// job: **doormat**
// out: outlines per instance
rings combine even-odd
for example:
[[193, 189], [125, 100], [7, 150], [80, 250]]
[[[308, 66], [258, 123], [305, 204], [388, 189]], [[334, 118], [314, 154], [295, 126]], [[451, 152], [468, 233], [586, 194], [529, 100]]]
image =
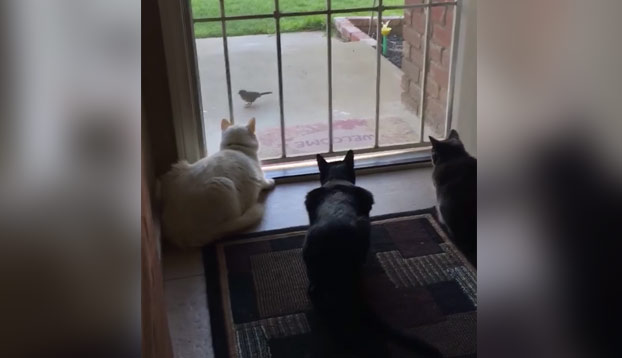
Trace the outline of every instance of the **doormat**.
[[[287, 157], [327, 152], [329, 147], [328, 132], [328, 122], [318, 122], [304, 125], [286, 126], [285, 131]], [[333, 121], [333, 143], [335, 151], [354, 149], [371, 148], [375, 146], [375, 121], [371, 119], [345, 119]], [[393, 117], [381, 118], [379, 145], [384, 146], [419, 142], [418, 132], [413, 129], [415, 123], [410, 124], [401, 118]], [[281, 135], [279, 126], [258, 130], [257, 136], [260, 144], [259, 153], [260, 158], [275, 158], [281, 156]]]
[[[307, 293], [308, 282], [301, 252], [305, 234], [305, 226], [251, 236], [234, 237], [203, 249], [215, 357], [314, 357], [320, 330], [314, 329], [316, 320]], [[436, 218], [434, 208], [420, 211], [373, 218], [370, 251], [364, 271], [366, 298], [373, 310], [384, 322], [406, 334], [415, 335], [436, 347], [446, 356], [476, 356], [476, 319], [477, 295], [475, 270], [449, 240]], [[389, 345], [393, 357], [407, 357], [413, 355]]]

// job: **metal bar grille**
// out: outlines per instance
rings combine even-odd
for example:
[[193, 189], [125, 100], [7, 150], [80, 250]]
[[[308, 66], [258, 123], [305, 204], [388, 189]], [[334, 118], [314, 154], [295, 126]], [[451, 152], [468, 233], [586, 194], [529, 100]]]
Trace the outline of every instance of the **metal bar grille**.
[[453, 27], [453, 31], [451, 49], [451, 57], [449, 80], [448, 93], [447, 97], [445, 122], [446, 136], [448, 135], [452, 124], [453, 114], [453, 102], [456, 71], [457, 55], [457, 51], [460, 22], [461, 4], [457, 3], [454, 8]]
[[[429, 7], [448, 6], [455, 5], [460, 1], [452, 1], [450, 2], [441, 2], [429, 4], [396, 5], [392, 6], [382, 6], [381, 8], [378, 6], [353, 8], [341, 9], [319, 10], [295, 12], [283, 12], [278, 15], [281, 17], [292, 17], [299, 16], [341, 14], [345, 13], [377, 11], [422, 8]], [[222, 15], [219, 17], [196, 18], [192, 19], [194, 23], [209, 22], [217, 22], [223, 20], [239, 20], [262, 19], [273, 18], [276, 16], [272, 12], [272, 14], [233, 15], [231, 16], [226, 16]]]
[[382, 46], [381, 26], [382, 24], [382, 12], [383, 0], [378, 0], [378, 11], [376, 28], [376, 41], [377, 39], [376, 48], [376, 95], [375, 118], [375, 129], [374, 148], [378, 148], [379, 146], [380, 103], [380, 82], [381, 68]]
[[327, 0], [326, 4], [328, 12], [326, 20], [327, 46], [327, 51], [328, 65], [327, 69], [328, 77], [328, 121], [329, 125], [328, 129], [329, 143], [329, 148], [328, 153], [333, 153], [333, 120], [332, 97], [332, 38], [331, 13], [330, 13], [332, 6], [331, 0]]
[[224, 19], [225, 13], [224, 0], [219, 0], [220, 11], [221, 17], [221, 24], [223, 43], [224, 58], [225, 64], [226, 76], [227, 90], [229, 111], [230, 121], [233, 125], [234, 121], [233, 105], [231, 84], [230, 67], [227, 35], [226, 26], [226, 20]]
[[[421, 119], [420, 126], [420, 142], [424, 141], [425, 110], [426, 110], [425, 104], [426, 96], [426, 87], [427, 83], [426, 78], [428, 63], [428, 52], [430, 33], [430, 8], [425, 8], [425, 25], [424, 40], [423, 57], [422, 64], [423, 64], [420, 76], [421, 80], [420, 92], [419, 111], [419, 115]], [[426, 5], [431, 0], [425, 0]]]
[[286, 155], [285, 128], [284, 111], [283, 86], [282, 65], [282, 57], [281, 38], [280, 23], [279, 0], [274, 0], [275, 6], [274, 17], [276, 20], [276, 35], [277, 57], [278, 82], [279, 102], [280, 117], [281, 151], [281, 157], [285, 159]]
[[[307, 159], [312, 157], [316, 154], [292, 157], [287, 157], [286, 148], [282, 61], [281, 26], [280, 19], [284, 17], [319, 15], [326, 15], [327, 55], [328, 68], [327, 72], [328, 92], [328, 128], [329, 143], [328, 154], [334, 153], [333, 139], [333, 106], [332, 37], [332, 15], [359, 12], [377, 12], [376, 31], [376, 82], [374, 127], [375, 135], [373, 148], [363, 149], [359, 152], [373, 152], [409, 148], [418, 148], [430, 145], [424, 141], [426, 89], [426, 75], [428, 63], [431, 17], [431, 8], [445, 6], [454, 8], [452, 39], [450, 49], [451, 57], [446, 108], [445, 125], [446, 133], [449, 133], [452, 117], [457, 43], [458, 39], [460, 0], [431, 3], [431, 0], [425, 0], [420, 4], [384, 6], [383, 0], [378, 0], [378, 4], [371, 7], [364, 7], [341, 9], [332, 9], [332, 0], [326, 0], [326, 9], [322, 10], [291, 12], [280, 12], [279, 0], [274, 0], [274, 12], [270, 14], [238, 15], [226, 16], [224, 0], [219, 0], [220, 17], [193, 18], [193, 24], [202, 23], [221, 22], [230, 121], [234, 123], [234, 117], [228, 44], [226, 21], [261, 19], [275, 18], [277, 59], [281, 146], [282, 154], [280, 159], [263, 160], [265, 164]], [[383, 11], [401, 9], [419, 9], [425, 9], [425, 25], [420, 93], [418, 111], [420, 119], [420, 139], [418, 143], [383, 146], [379, 145], [381, 81], [382, 39], [381, 31]], [[373, 26], [373, 15], [369, 25]]]

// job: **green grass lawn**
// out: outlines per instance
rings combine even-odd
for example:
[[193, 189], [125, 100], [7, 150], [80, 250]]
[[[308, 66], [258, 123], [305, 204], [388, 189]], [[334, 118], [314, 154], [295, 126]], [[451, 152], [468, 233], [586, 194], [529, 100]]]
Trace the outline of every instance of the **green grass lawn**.
[[[227, 16], [257, 14], [271, 14], [274, 10], [274, 0], [225, 0], [225, 10]], [[275, 19], [259, 19], [257, 20], [227, 21], [227, 34], [231, 36], [257, 34], [275, 34]], [[287, 17], [281, 19], [281, 32], [288, 32], [321, 30], [325, 28], [326, 15], [312, 15], [310, 16]], [[325, 9], [326, 0], [279, 0], [281, 12], [308, 11]], [[216, 17], [220, 16], [219, 0], [191, 0], [192, 9], [194, 18]], [[195, 37], [200, 38], [222, 36], [220, 22], [212, 23], [196, 23], [195, 28]], [[372, 6], [373, 0], [333, 0], [331, 6], [335, 9], [366, 7]], [[384, 0], [384, 5], [403, 5], [405, 0]], [[385, 15], [402, 15], [404, 10], [389, 10], [384, 12]], [[353, 13], [334, 15], [334, 17], [357, 15], [370, 15], [370, 12]]]

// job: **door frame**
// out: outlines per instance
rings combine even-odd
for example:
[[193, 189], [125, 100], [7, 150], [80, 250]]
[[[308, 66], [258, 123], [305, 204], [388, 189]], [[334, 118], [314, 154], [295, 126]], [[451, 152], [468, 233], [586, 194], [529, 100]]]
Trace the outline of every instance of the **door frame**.
[[202, 119], [202, 106], [196, 52], [194, 44], [194, 30], [192, 22], [192, 14], [189, 0], [158, 0], [169, 83], [174, 127], [179, 159], [183, 159], [193, 163], [206, 155], [205, 150], [204, 125]]

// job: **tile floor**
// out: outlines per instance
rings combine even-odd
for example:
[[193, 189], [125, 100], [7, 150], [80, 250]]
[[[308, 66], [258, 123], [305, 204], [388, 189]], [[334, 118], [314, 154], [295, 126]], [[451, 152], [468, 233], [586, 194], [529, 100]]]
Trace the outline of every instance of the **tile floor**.
[[[167, 302], [171, 335], [176, 358], [206, 358], [213, 357], [205, 283], [203, 272], [201, 252], [197, 249], [184, 251], [165, 249], [163, 257], [163, 265], [165, 284], [165, 293]], [[431, 181], [432, 167], [424, 167], [390, 172], [362, 175], [357, 178], [357, 184], [371, 191], [374, 195], [376, 202], [372, 210], [372, 215], [378, 215], [427, 208], [435, 205], [434, 187]], [[261, 231], [308, 224], [308, 220], [304, 205], [304, 197], [308, 191], [318, 186], [316, 181], [280, 184], [266, 198], [266, 213], [261, 223], [250, 231]]]

